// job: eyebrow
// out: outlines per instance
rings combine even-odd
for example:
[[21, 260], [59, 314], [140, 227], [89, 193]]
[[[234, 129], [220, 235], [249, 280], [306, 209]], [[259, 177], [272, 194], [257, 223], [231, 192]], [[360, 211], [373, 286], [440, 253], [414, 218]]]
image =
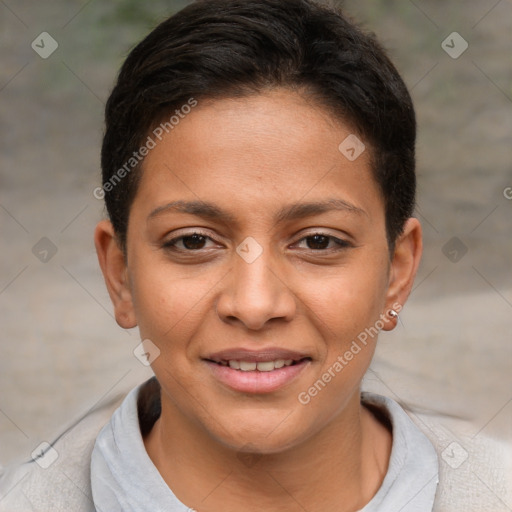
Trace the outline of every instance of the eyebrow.
[[[359, 207], [339, 198], [332, 198], [323, 201], [315, 202], [299, 202], [293, 203], [282, 208], [275, 214], [274, 221], [277, 223], [303, 218], [328, 212], [333, 210], [342, 211], [359, 215], [369, 215], [366, 211]], [[213, 203], [199, 200], [193, 201], [189, 201], [177, 200], [158, 207], [151, 212], [147, 219], [148, 221], [164, 213], [171, 211], [182, 213], [190, 214], [212, 220], [227, 223], [236, 223], [236, 217], [227, 211], [223, 210]]]

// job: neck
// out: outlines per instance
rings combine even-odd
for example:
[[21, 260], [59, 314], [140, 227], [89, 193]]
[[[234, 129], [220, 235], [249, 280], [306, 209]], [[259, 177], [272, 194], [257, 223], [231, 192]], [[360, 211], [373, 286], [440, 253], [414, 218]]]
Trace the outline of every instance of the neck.
[[370, 501], [380, 486], [387, 470], [391, 447], [391, 434], [361, 403], [358, 391], [344, 409], [321, 431], [297, 446], [282, 452], [270, 454], [240, 453], [217, 442], [203, 430], [183, 417], [173, 404], [162, 396], [162, 413], [144, 442], [149, 455], [165, 481], [180, 501], [198, 512], [271, 511], [289, 512], [301, 510], [329, 512], [348, 512], [358, 510]]

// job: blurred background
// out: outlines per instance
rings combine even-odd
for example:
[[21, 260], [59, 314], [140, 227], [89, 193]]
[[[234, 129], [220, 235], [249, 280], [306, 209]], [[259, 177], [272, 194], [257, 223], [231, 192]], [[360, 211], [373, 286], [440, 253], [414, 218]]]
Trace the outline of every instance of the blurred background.
[[[103, 204], [92, 195], [100, 182], [99, 153], [103, 129], [103, 108], [118, 70], [130, 49], [161, 20], [189, 3], [185, 1], [83, 0], [52, 1], [2, 0], [0, 4], [0, 148], [0, 305], [2, 328], [0, 343], [0, 466], [28, 456], [43, 441], [49, 441], [75, 418], [118, 392], [125, 392], [153, 374], [132, 355], [140, 341], [136, 330], [125, 331], [117, 326], [97, 262], [93, 241], [94, 224], [104, 216]], [[411, 91], [418, 116], [418, 216], [424, 227], [425, 252], [414, 290], [395, 331], [381, 334], [377, 354], [363, 386], [404, 403], [441, 452], [454, 444], [463, 450], [459, 466], [445, 458], [444, 471], [464, 470], [477, 474], [479, 465], [473, 451], [480, 441], [500, 448], [511, 461], [512, 415], [512, 1], [352, 0], [337, 4], [374, 33], [386, 47]], [[493, 510], [512, 510], [512, 493], [486, 482], [479, 490]]]

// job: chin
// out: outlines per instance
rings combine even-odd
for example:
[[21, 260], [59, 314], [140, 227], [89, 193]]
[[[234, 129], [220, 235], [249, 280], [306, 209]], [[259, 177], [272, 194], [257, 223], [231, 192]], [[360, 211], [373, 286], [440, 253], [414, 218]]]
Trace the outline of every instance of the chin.
[[[283, 411], [274, 411], [265, 419], [259, 411], [256, 418], [254, 414], [247, 415], [243, 418], [239, 417], [235, 420], [221, 423], [224, 429], [216, 428], [213, 436], [222, 444], [237, 452], [243, 453], [276, 454], [290, 449], [304, 441], [308, 437], [304, 422], [297, 422], [296, 416], [288, 409]], [[287, 421], [293, 417], [293, 423]]]

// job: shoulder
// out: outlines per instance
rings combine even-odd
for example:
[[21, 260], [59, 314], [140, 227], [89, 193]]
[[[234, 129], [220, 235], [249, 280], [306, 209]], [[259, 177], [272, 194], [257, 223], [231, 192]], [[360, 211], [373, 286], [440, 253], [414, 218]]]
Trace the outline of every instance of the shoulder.
[[436, 498], [434, 512], [451, 512], [455, 510], [511, 510], [505, 505], [512, 502], [512, 444], [509, 440], [489, 435], [478, 426], [467, 420], [434, 415], [417, 413], [415, 416], [434, 446], [439, 456], [439, 486]]
[[[403, 419], [407, 416], [409, 420], [407, 430], [412, 433], [416, 430], [415, 439], [420, 434], [429, 440], [437, 455], [438, 475], [439, 482], [435, 494], [433, 512], [451, 512], [455, 510], [508, 510], [504, 504], [512, 502], [512, 484], [510, 478], [512, 471], [512, 443], [508, 440], [487, 434], [469, 421], [455, 416], [451, 417], [435, 411], [400, 404], [388, 398], [372, 393], [363, 392], [362, 396], [363, 402], [377, 406], [389, 416]], [[417, 445], [415, 441], [412, 446], [415, 456], [419, 453]]]
[[107, 402], [90, 410], [75, 421], [51, 443], [41, 447], [41, 452], [32, 459], [0, 469], [0, 512], [25, 512], [30, 511], [51, 512], [94, 512], [95, 508], [91, 498], [90, 475], [90, 465], [91, 455], [97, 435], [110, 418], [125, 396], [125, 392], [112, 398]]

